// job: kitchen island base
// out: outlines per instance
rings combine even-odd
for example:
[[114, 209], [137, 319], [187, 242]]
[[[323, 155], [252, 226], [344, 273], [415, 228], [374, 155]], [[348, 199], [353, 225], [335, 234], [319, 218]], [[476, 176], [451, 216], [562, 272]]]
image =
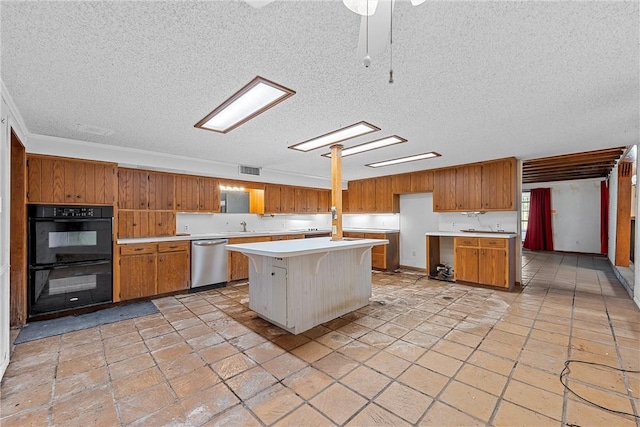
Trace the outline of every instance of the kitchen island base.
[[[267, 252], [260, 250], [251, 252], [250, 247], [268, 249], [277, 242], [240, 245], [229, 245], [227, 249], [241, 251], [250, 258], [249, 307], [262, 318], [293, 334], [299, 334], [321, 324], [368, 305], [371, 294], [371, 249], [373, 245], [386, 244], [387, 240], [364, 239], [352, 242], [331, 242], [327, 241], [325, 247], [321, 244], [314, 250], [308, 250], [297, 253]], [[300, 246], [309, 244], [308, 240], [287, 243]], [[309, 239], [317, 242], [321, 239]]]

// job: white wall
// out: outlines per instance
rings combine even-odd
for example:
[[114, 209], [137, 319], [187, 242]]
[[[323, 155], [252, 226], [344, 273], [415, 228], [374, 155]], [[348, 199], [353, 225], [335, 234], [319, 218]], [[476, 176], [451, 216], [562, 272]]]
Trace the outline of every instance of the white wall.
[[616, 165], [612, 170], [609, 176], [609, 205], [608, 250], [608, 257], [613, 267], [615, 265], [616, 239], [617, 218], [618, 180], [618, 166]]
[[400, 265], [410, 267], [426, 269], [426, 243], [425, 233], [431, 231], [438, 231], [438, 214], [433, 212], [433, 193], [420, 193], [418, 194], [406, 194], [400, 196], [400, 222], [399, 226], [400, 234]]
[[0, 379], [2, 378], [9, 363], [10, 355], [10, 288], [10, 188], [10, 132], [12, 128], [23, 142], [25, 137], [23, 121], [3, 83], [0, 81], [1, 92], [0, 115], [1, 126], [0, 131]]
[[600, 253], [601, 246], [600, 241], [600, 188], [602, 179], [591, 179], [587, 180], [565, 181], [524, 185], [523, 189], [540, 188], [551, 188], [552, 223], [554, 250], [561, 251], [585, 253]]

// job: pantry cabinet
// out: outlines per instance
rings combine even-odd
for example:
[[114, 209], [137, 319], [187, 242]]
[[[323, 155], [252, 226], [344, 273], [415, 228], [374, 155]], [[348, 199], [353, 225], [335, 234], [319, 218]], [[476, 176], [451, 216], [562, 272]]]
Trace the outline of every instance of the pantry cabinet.
[[115, 197], [116, 164], [112, 163], [89, 161], [42, 155], [27, 154], [27, 203], [113, 205]]
[[188, 289], [190, 285], [190, 241], [185, 241], [119, 245], [118, 275], [119, 279], [119, 300], [126, 300], [152, 296], [160, 294]]

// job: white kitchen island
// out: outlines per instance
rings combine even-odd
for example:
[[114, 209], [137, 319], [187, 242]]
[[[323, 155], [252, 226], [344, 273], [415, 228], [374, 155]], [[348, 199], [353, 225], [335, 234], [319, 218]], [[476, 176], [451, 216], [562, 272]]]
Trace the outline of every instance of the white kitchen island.
[[241, 252], [250, 258], [249, 283], [249, 306], [261, 317], [294, 334], [298, 334], [330, 320], [367, 305], [371, 294], [371, 250], [372, 246], [388, 244], [388, 240], [378, 239], [361, 239], [333, 241], [329, 237], [227, 245], [228, 250]]

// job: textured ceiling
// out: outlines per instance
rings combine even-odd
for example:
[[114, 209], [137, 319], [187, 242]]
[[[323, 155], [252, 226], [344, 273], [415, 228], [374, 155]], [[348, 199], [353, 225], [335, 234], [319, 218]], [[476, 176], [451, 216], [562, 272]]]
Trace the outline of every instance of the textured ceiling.
[[[397, 133], [409, 142], [343, 159], [344, 180], [426, 169], [508, 156], [527, 159], [635, 144], [639, 138], [639, 2], [427, 2], [414, 8], [407, 0], [395, 5], [393, 63], [395, 84], [388, 84], [389, 49], [366, 70], [356, 52], [360, 20], [339, 1], [277, 1], [257, 10], [240, 1], [184, 2], [32, 2], [1, 1], [1, 77], [31, 133], [62, 137], [323, 177], [329, 174], [330, 160], [320, 156], [326, 149], [303, 153], [286, 148], [290, 145], [362, 120], [383, 128], [380, 132], [346, 142], [346, 147]], [[197, 129], [193, 125], [258, 74], [297, 91], [294, 97], [225, 135]], [[443, 157], [375, 170], [363, 164], [433, 150]], [[111, 136], [97, 136], [75, 130], [80, 123], [114, 130]]]

